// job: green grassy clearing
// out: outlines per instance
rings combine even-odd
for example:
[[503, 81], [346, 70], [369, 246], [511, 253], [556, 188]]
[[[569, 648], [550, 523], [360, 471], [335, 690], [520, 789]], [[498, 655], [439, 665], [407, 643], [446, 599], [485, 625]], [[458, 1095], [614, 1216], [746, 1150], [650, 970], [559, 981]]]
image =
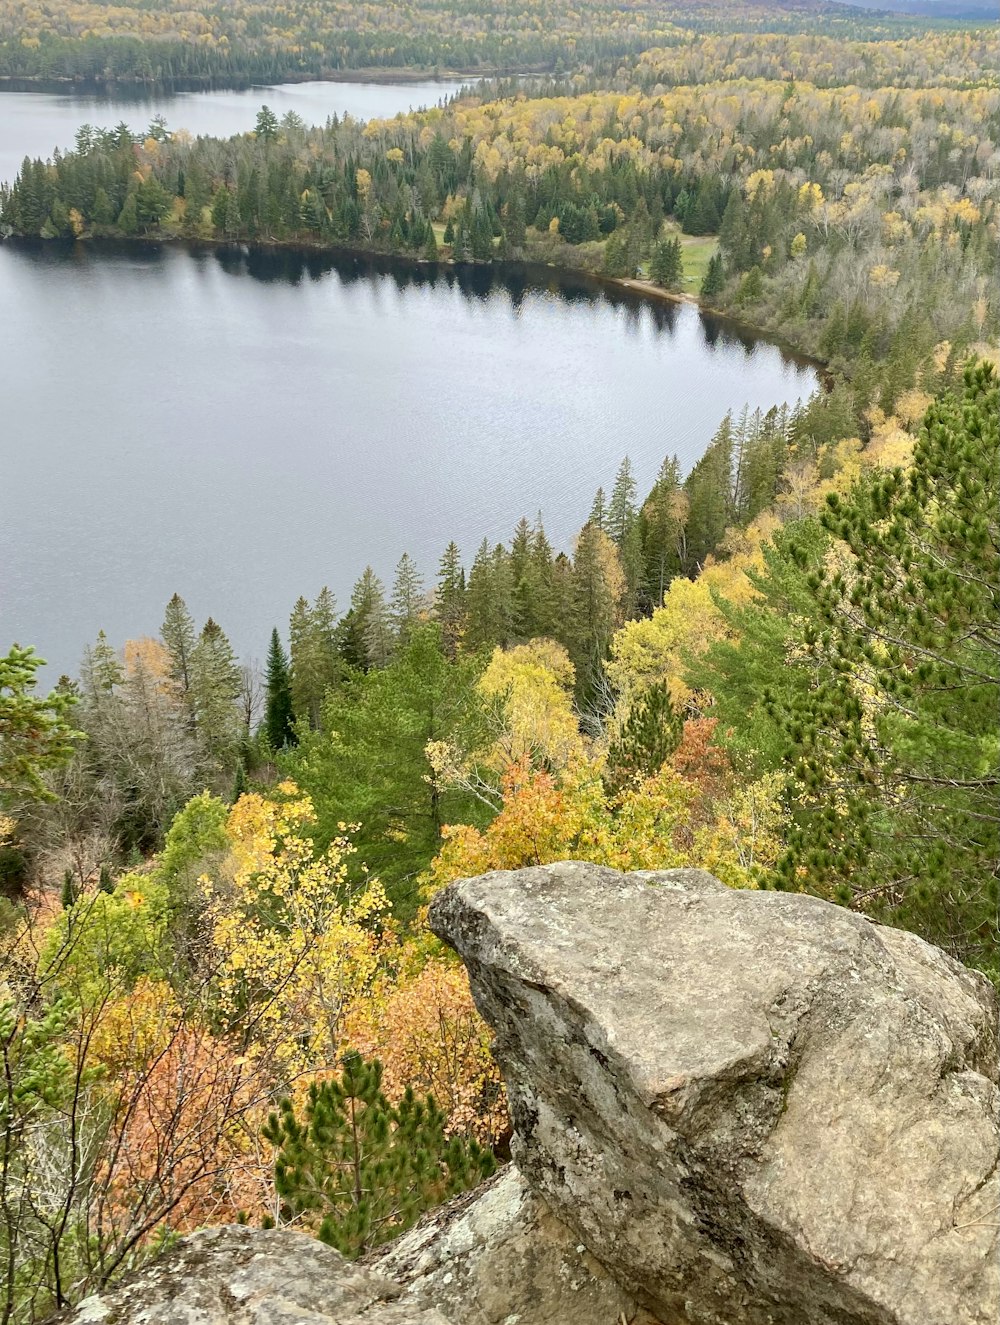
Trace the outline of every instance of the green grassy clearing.
[[684, 277], [683, 289], [687, 292], [697, 294], [699, 290], [710, 260], [718, 246], [717, 236], [695, 237], [681, 236]]

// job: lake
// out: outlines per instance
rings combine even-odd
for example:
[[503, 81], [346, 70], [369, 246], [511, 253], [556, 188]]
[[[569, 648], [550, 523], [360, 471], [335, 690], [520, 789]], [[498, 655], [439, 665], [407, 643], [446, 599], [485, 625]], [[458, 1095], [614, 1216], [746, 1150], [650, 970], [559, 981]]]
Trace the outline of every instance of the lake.
[[177, 590], [200, 621], [214, 614], [243, 656], [262, 657], [272, 625], [285, 626], [294, 599], [330, 584], [342, 606], [367, 562], [388, 580], [402, 552], [409, 551], [430, 581], [444, 546], [454, 537], [469, 563], [481, 538], [508, 539], [518, 518], [542, 511], [552, 542], [568, 551], [599, 485], [610, 487], [622, 456], [629, 453], [644, 493], [665, 454], [677, 452], [686, 471], [698, 458], [728, 408], [764, 407], [810, 395], [817, 382], [815, 370], [682, 304], [649, 303], [580, 278], [557, 278], [545, 268], [506, 273], [282, 253], [267, 255], [167, 247], [19, 246], [0, 244], [0, 378], [4, 413], [0, 442], [0, 650], [14, 641], [34, 644], [56, 673], [76, 671], [84, 645], [103, 627], [114, 642], [157, 631], [167, 599]]
[[76, 131], [84, 122], [105, 128], [125, 120], [135, 132], [143, 131], [158, 114], [164, 117], [170, 130], [186, 129], [193, 135], [230, 136], [251, 130], [262, 103], [269, 105], [279, 117], [292, 110], [309, 124], [324, 124], [329, 116], [349, 114], [357, 119], [388, 118], [402, 112], [433, 105], [458, 93], [463, 81], [424, 81], [400, 83], [316, 82], [252, 88], [242, 91], [186, 92], [152, 92], [141, 89], [100, 92], [69, 91], [65, 93], [0, 91], [0, 182], [13, 180], [25, 156], [50, 158], [54, 150], [73, 147]]

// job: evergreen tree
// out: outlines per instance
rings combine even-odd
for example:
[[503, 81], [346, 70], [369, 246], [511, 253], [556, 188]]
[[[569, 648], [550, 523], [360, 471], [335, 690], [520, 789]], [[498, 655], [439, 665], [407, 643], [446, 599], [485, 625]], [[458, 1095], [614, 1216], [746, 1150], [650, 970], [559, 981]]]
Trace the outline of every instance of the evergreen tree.
[[644, 690], [632, 703], [620, 728], [609, 743], [605, 783], [612, 795], [634, 779], [655, 775], [677, 748], [683, 734], [683, 717], [675, 710], [667, 684], [657, 683]]
[[488, 540], [484, 538], [475, 556], [469, 577], [466, 598], [466, 643], [471, 650], [491, 649], [501, 642], [502, 630], [498, 600], [498, 589], [495, 578], [496, 565]]
[[262, 106], [256, 117], [255, 132], [257, 139], [268, 145], [278, 138], [279, 122], [275, 113], [266, 105]]
[[397, 566], [392, 594], [390, 611], [393, 630], [398, 642], [405, 643], [409, 638], [413, 628], [420, 619], [424, 608], [424, 588], [415, 564], [409, 554], [404, 553]]
[[313, 729], [319, 726], [325, 692], [339, 680], [341, 669], [338, 647], [335, 600], [329, 589], [324, 586], [312, 607], [303, 596], [297, 600], [292, 612], [289, 625], [291, 688], [294, 712], [297, 718], [307, 720]]
[[605, 530], [620, 550], [623, 546], [629, 530], [635, 522], [637, 514], [636, 505], [636, 484], [632, 471], [630, 459], [627, 455], [622, 461], [618, 471], [607, 511]]
[[460, 552], [453, 540], [447, 545], [439, 566], [438, 584], [435, 596], [434, 615], [441, 628], [444, 651], [449, 658], [454, 658], [465, 630], [466, 614], [466, 587]]
[[275, 1188], [282, 1203], [281, 1219], [318, 1223], [319, 1238], [351, 1259], [408, 1229], [425, 1210], [480, 1182], [496, 1169], [493, 1156], [473, 1139], [446, 1136], [446, 1117], [431, 1096], [419, 1100], [408, 1086], [398, 1106], [391, 1106], [381, 1090], [382, 1068], [378, 1061], [365, 1062], [357, 1053], [346, 1054], [340, 1078], [312, 1082], [300, 1116], [289, 1099], [282, 1100], [279, 1112], [271, 1114], [262, 1134], [275, 1148]]
[[412, 916], [420, 898], [416, 878], [438, 851], [443, 824], [482, 821], [483, 808], [476, 798], [443, 775], [436, 759], [447, 748], [459, 761], [482, 746], [487, 737], [482, 700], [475, 686], [482, 668], [478, 659], [461, 658], [451, 663], [444, 655], [436, 623], [420, 623], [406, 643], [384, 668], [374, 668], [347, 681], [328, 701], [327, 729], [336, 731], [335, 740], [325, 731], [305, 734], [291, 769], [296, 781], [312, 797], [318, 817], [317, 838], [322, 846], [340, 834], [343, 822], [361, 824], [356, 840], [361, 858], [380, 878], [393, 900], [395, 914], [404, 920]]
[[528, 640], [544, 632], [542, 605], [543, 586], [539, 581], [538, 570], [534, 553], [534, 532], [526, 518], [522, 518], [517, 525], [512, 541], [509, 562], [513, 606], [512, 631], [514, 638]]
[[679, 459], [675, 456], [664, 460], [655, 483], [641, 510], [639, 521], [642, 543], [646, 584], [653, 606], [662, 605], [664, 595], [672, 577], [679, 572], [681, 561], [680, 551], [682, 531], [686, 517], [686, 504], [681, 495]]
[[389, 607], [386, 602], [383, 584], [370, 567], [366, 567], [352, 598], [352, 605], [361, 624], [361, 635], [367, 667], [384, 668], [392, 657], [395, 641]]
[[621, 604], [626, 588], [617, 547], [606, 534], [587, 524], [579, 535], [572, 565], [571, 590], [572, 620], [569, 650], [577, 670], [578, 687], [582, 693], [587, 693], [600, 671], [612, 634], [622, 619]]
[[725, 272], [721, 253], [717, 252], [710, 257], [700, 289], [700, 293], [703, 298], [711, 300], [717, 297], [725, 287]]
[[369, 565], [359, 578], [352, 591], [350, 607], [338, 629], [340, 655], [350, 667], [366, 670], [372, 666], [384, 666], [391, 655], [393, 646], [391, 622], [382, 583]]
[[770, 708], [786, 734], [800, 805], [820, 805], [797, 825], [779, 869], [782, 882], [832, 895], [917, 931], [967, 962], [979, 963], [1000, 977], [997, 861], [1000, 856], [996, 719], [1000, 697], [998, 618], [1000, 611], [1000, 394], [995, 368], [983, 362], [966, 370], [962, 394], [944, 394], [929, 408], [909, 472], [896, 470], [861, 480], [846, 498], [831, 496], [821, 522], [850, 551], [850, 567], [817, 567], [808, 580], [820, 622], [802, 637], [811, 686], [783, 709], [774, 693]]
[[704, 455], [691, 471], [684, 485], [689, 505], [686, 530], [687, 538], [687, 555], [684, 570], [688, 572], [703, 564], [706, 557], [718, 547], [732, 518], [733, 462], [733, 428], [731, 415], [727, 414]]
[[607, 504], [604, 489], [599, 487], [595, 496], [587, 523], [598, 530], [607, 531]]
[[161, 630], [161, 637], [170, 659], [170, 673], [183, 695], [187, 696], [191, 686], [191, 659], [196, 643], [195, 625], [183, 599], [176, 592], [168, 602]]
[[61, 895], [61, 904], [64, 910], [70, 910], [75, 906], [79, 893], [73, 868], [67, 867], [64, 871]]
[[294, 724], [289, 661], [276, 628], [273, 628], [266, 663], [266, 699], [264, 729], [271, 748], [277, 752], [294, 742]]
[[191, 655], [190, 672], [190, 698], [198, 741], [210, 765], [217, 769], [229, 769], [240, 738], [240, 725], [237, 704], [241, 689], [241, 672], [228, 638], [211, 616], [204, 626]]
[[653, 281], [667, 289], [679, 289], [683, 282], [683, 257], [679, 238], [675, 236], [660, 241], [656, 244], [650, 262], [650, 276]]

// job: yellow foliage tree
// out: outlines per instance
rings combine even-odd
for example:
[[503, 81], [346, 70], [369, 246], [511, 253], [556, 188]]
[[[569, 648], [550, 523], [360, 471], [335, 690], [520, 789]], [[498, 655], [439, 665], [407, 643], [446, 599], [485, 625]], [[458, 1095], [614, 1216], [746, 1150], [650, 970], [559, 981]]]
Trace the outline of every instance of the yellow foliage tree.
[[504, 729], [485, 762], [498, 771], [528, 757], [535, 766], [564, 767], [584, 755], [584, 744], [573, 705], [574, 668], [565, 647], [551, 640], [539, 639], [507, 650], [497, 648], [479, 683], [480, 690], [488, 697], [503, 702], [505, 718]]
[[312, 802], [293, 783], [281, 783], [275, 799], [247, 793], [232, 808], [226, 829], [231, 853], [217, 880], [204, 879], [220, 1010], [228, 1024], [245, 1026], [248, 1052], [267, 1044], [288, 1075], [333, 1069], [340, 1051], [342, 1022], [350, 1006], [370, 989], [386, 949], [394, 943], [387, 898], [379, 882], [371, 880], [352, 888], [347, 879], [347, 862], [353, 851], [347, 831], [319, 856], [304, 833], [315, 820]]

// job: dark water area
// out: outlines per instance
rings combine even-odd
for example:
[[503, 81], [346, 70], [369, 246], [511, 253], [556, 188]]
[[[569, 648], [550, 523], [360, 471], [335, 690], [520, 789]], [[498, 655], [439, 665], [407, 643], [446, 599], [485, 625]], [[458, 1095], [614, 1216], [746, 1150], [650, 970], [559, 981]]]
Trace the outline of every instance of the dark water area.
[[643, 492], [666, 454], [677, 453], [685, 470], [698, 459], [726, 410], [794, 402], [816, 388], [816, 371], [783, 350], [681, 304], [654, 303], [546, 269], [433, 268], [346, 256], [157, 246], [0, 245], [0, 651], [14, 641], [34, 644], [50, 663], [48, 678], [77, 669], [83, 647], [103, 627], [113, 642], [157, 631], [167, 598], [181, 592], [199, 621], [215, 615], [244, 657], [262, 657], [272, 625], [285, 626], [293, 600], [329, 584], [344, 607], [352, 584], [368, 562], [387, 581], [405, 550], [431, 582], [443, 547], [454, 537], [469, 563], [481, 538], [508, 539], [518, 518], [542, 512], [552, 543], [568, 551], [599, 485], [610, 487], [622, 456], [629, 453]]
[[171, 131], [185, 130], [192, 134], [226, 137], [252, 130], [260, 105], [267, 104], [280, 117], [293, 110], [309, 125], [324, 124], [329, 117], [349, 114], [355, 119], [389, 118], [401, 112], [434, 105], [455, 95], [463, 85], [461, 80], [426, 80], [394, 83], [338, 82], [311, 82], [243, 89], [188, 92], [117, 86], [112, 90], [71, 88], [63, 91], [21, 91], [0, 83], [0, 183], [13, 180], [25, 156], [48, 159], [56, 148], [63, 150], [73, 147], [77, 129], [86, 122], [98, 127], [111, 127], [124, 120], [134, 132], [143, 131], [157, 115], [162, 115]]

